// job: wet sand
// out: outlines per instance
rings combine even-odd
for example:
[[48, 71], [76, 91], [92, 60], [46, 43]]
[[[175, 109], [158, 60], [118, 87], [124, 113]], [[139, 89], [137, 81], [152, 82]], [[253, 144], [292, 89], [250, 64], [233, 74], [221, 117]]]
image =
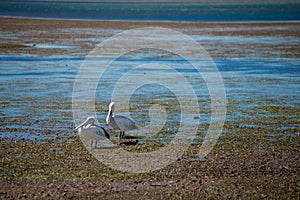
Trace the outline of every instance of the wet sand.
[[[300, 195], [300, 184], [299, 168], [300, 164], [299, 151], [300, 147], [299, 106], [291, 106], [285, 103], [290, 99], [249, 99], [245, 101], [234, 101], [229, 98], [228, 108], [228, 115], [234, 115], [240, 112], [242, 116], [238, 120], [229, 120], [225, 122], [224, 133], [211, 153], [204, 160], [190, 159], [196, 158], [200, 145], [195, 143], [181, 158], [167, 167], [150, 173], [136, 174], [125, 173], [113, 170], [100, 163], [85, 149], [80, 140], [73, 132], [74, 125], [71, 121], [60, 123], [49, 118], [53, 126], [58, 124], [65, 129], [59, 131], [50, 129], [49, 126], [41, 126], [40, 133], [46, 135], [55, 134], [59, 137], [37, 140], [10, 138], [1, 138], [0, 198], [5, 199], [35, 198], [64, 199], [125, 199], [129, 198], [144, 199], [182, 199], [227, 198], [242, 199], [248, 198], [285, 199], [297, 199]], [[188, 34], [199, 33], [221, 36], [263, 36], [268, 35], [284, 37], [298, 37], [300, 27], [299, 23], [183, 23], [139, 22], [85, 21], [0, 18], [1, 42], [1, 55], [8, 55], [30, 54], [43, 56], [64, 55], [84, 57], [100, 42], [94, 39], [100, 34], [102, 38], [112, 36], [113, 30], [117, 32], [138, 27], [151, 26], [157, 26], [171, 28]], [[202, 44], [210, 54], [212, 58], [240, 57], [258, 54], [262, 57], [271, 58], [300, 58], [300, 48], [298, 43], [277, 45], [270, 43], [262, 45], [244, 46], [242, 51], [230, 46], [226, 49], [222, 44], [211, 47], [209, 42]], [[31, 131], [23, 127], [14, 127], [8, 125], [13, 122], [18, 124], [20, 119], [7, 119], [3, 117], [1, 123], [1, 131], [17, 133]], [[131, 151], [151, 151], [161, 144], [151, 143], [152, 144], [126, 146], [122, 148]], [[50, 109], [59, 109], [72, 110], [71, 105], [63, 103], [59, 105], [50, 101], [46, 104], [53, 105]], [[71, 48], [36, 48], [40, 44], [60, 44]], [[243, 105], [249, 104], [259, 102], [255, 110], [239, 109]], [[25, 120], [21, 123], [30, 126], [34, 123], [40, 123]], [[244, 117], [252, 114], [256, 120]], [[68, 113], [66, 117], [72, 119], [72, 114]], [[107, 31], [93, 32], [96, 30], [111, 30]], [[269, 115], [259, 115], [262, 113], [269, 113]], [[1, 104], [3, 108], [9, 104]], [[267, 33], [264, 28], [268, 27]]]
[[[174, 29], [188, 35], [198, 34], [199, 35], [226, 36], [240, 36], [249, 37], [254, 36], [261, 37], [265, 36], [292, 37], [298, 37], [299, 33], [299, 23], [288, 22], [268, 23], [249, 22], [249, 23], [186, 23], [166, 22], [142, 22], [110, 21], [50, 20], [26, 19], [0, 18], [2, 35], [1, 48], [1, 54], [14, 54], [18, 53], [48, 55], [67, 53], [68, 55], [85, 56], [100, 42], [94, 38], [107, 38], [121, 31], [149, 26], [161, 27]], [[280, 56], [286, 57], [299, 58], [300, 46], [296, 43], [292, 45], [290, 44], [275, 45], [276, 42], [260, 46], [256, 44], [250, 45], [240, 44], [238, 47], [244, 51], [237, 49], [233, 46], [224, 47], [222, 42], [218, 45], [212, 46], [204, 41], [201, 44], [212, 58], [222, 57], [220, 58], [249, 56], [254, 51], [261, 56], [272, 57], [278, 57], [278, 54], [272, 53], [278, 51], [282, 51], [286, 53]], [[71, 49], [55, 48], [33, 48], [38, 44], [65, 44], [78, 46], [78, 48]], [[109, 30], [111, 31], [101, 32], [98, 30]], [[265, 49], [269, 49], [268, 53]]]

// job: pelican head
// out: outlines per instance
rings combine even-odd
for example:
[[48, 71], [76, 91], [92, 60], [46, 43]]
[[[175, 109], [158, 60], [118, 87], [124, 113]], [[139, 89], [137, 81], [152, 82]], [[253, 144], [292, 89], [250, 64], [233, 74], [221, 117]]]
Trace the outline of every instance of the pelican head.
[[94, 124], [95, 120], [95, 117], [93, 116], [89, 116], [91, 117], [88, 117], [85, 121], [75, 128], [75, 132], [76, 131], [80, 128], [88, 124]]

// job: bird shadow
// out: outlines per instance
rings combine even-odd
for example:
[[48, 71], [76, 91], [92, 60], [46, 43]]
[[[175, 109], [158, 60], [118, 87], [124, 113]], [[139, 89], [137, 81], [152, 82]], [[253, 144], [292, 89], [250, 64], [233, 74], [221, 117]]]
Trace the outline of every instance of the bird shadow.
[[130, 146], [137, 145], [138, 144], [138, 140], [133, 140], [135, 141], [129, 141], [121, 142], [120, 145]]
[[124, 136], [123, 140], [124, 139], [143, 139], [146, 137], [136, 136]]

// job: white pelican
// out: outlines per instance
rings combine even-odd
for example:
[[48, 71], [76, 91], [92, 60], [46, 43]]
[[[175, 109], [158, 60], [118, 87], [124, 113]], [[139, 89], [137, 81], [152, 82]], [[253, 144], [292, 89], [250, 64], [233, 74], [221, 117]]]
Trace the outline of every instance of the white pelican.
[[120, 139], [124, 138], [125, 131], [127, 131], [134, 130], [138, 128], [134, 122], [130, 119], [126, 117], [122, 116], [115, 115], [113, 114], [114, 110], [114, 102], [111, 102], [109, 105], [109, 109], [108, 114], [106, 118], [106, 123], [112, 128], [116, 130], [120, 130], [120, 134], [119, 137]]
[[91, 148], [97, 148], [97, 144], [99, 140], [103, 140], [105, 138], [110, 139], [110, 137], [109, 135], [104, 128], [99, 126], [95, 124], [95, 117], [91, 116], [92, 117], [89, 117], [81, 124], [75, 128], [75, 131], [78, 131], [80, 135], [87, 139], [91, 141]]

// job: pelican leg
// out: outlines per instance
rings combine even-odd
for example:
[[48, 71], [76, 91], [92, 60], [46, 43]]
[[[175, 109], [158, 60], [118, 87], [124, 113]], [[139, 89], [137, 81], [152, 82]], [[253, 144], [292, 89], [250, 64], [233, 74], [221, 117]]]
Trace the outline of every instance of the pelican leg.
[[125, 131], [120, 131], [119, 139], [123, 139], [124, 137], [124, 135]]

